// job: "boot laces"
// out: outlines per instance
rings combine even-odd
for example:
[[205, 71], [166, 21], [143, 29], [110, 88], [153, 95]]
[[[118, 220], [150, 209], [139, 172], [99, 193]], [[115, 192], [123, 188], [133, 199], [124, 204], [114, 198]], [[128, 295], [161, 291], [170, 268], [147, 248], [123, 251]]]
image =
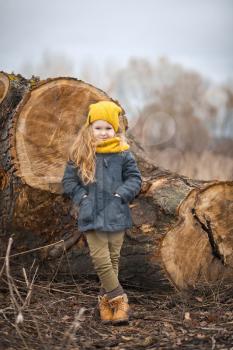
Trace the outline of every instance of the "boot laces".
[[99, 303], [100, 307], [101, 307], [109, 309], [111, 309], [111, 307], [107, 298], [103, 297], [100, 299], [100, 305]]
[[117, 312], [117, 310], [126, 311], [127, 309], [127, 304], [123, 299], [119, 301], [113, 301], [111, 304], [112, 307], [116, 309]]

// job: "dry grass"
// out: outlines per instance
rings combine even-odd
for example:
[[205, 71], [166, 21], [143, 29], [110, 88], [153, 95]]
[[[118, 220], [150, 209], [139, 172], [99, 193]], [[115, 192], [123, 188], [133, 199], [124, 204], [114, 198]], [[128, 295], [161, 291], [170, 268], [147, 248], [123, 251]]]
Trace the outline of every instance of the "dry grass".
[[214, 179], [224, 181], [229, 180], [233, 180], [233, 158], [228, 157], [221, 155], [213, 153], [210, 151], [206, 150], [199, 154], [192, 152], [182, 152], [174, 148], [168, 148], [162, 151], [147, 151], [148, 157], [155, 163], [159, 166], [189, 177], [193, 179], [204, 180], [212, 180]]

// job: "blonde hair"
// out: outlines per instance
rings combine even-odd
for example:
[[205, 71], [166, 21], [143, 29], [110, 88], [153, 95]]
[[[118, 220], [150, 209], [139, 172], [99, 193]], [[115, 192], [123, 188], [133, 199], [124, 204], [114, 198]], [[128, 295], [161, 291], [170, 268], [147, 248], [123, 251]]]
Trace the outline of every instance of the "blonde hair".
[[[85, 185], [96, 181], [95, 177], [96, 163], [96, 147], [98, 143], [94, 136], [91, 123], [89, 126], [83, 125], [80, 130], [77, 137], [70, 149], [69, 159], [73, 161], [76, 166], [80, 171], [80, 175], [82, 180]], [[120, 145], [124, 145], [127, 141], [124, 130], [123, 132], [120, 126], [116, 134], [114, 135], [120, 137]]]

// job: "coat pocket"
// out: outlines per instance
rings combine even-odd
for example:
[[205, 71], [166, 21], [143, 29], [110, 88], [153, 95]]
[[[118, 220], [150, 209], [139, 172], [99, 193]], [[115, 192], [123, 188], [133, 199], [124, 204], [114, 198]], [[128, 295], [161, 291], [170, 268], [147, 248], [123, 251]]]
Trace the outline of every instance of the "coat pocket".
[[93, 205], [91, 199], [87, 197], [83, 199], [82, 200], [80, 204], [79, 213], [79, 215], [78, 220], [80, 224], [85, 225], [89, 224], [90, 223], [93, 221]]
[[107, 222], [111, 224], [122, 224], [125, 220], [125, 210], [124, 205], [121, 198], [117, 196], [112, 195], [112, 198], [107, 208]]

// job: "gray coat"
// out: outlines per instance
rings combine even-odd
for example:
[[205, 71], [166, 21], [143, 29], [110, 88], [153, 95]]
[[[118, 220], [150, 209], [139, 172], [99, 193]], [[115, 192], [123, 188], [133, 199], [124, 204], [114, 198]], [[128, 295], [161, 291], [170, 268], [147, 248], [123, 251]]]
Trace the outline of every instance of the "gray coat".
[[[111, 232], [123, 230], [132, 227], [132, 219], [128, 203], [131, 202], [140, 191], [142, 181], [141, 174], [138, 168], [133, 154], [128, 150], [117, 153], [96, 153], [96, 182], [86, 185], [84, 185], [81, 179], [79, 170], [72, 161], [68, 161], [66, 167], [62, 181], [64, 193], [68, 195], [79, 208], [78, 225], [79, 231], [83, 232], [90, 230], [111, 231]], [[114, 193], [118, 193], [121, 197], [114, 196]], [[87, 193], [87, 197], [82, 197]]]

